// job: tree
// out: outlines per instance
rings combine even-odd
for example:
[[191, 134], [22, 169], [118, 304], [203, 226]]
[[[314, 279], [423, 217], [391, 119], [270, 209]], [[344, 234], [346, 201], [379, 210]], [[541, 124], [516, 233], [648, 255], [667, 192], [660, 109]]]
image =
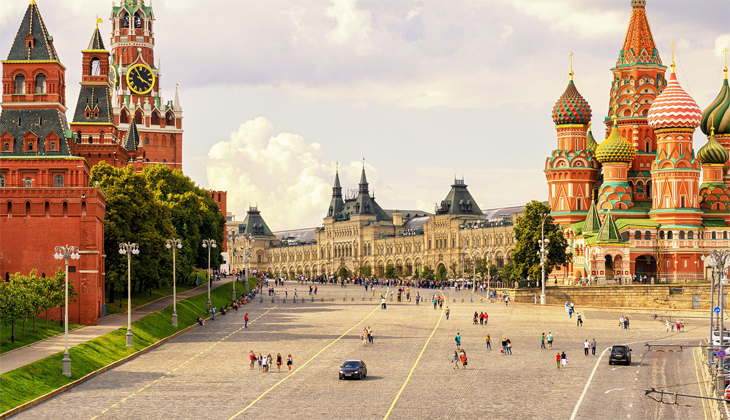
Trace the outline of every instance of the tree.
[[453, 278], [455, 278], [459, 277], [458, 274], [458, 267], [456, 263], [452, 263], [450, 266], [451, 274]]
[[24, 285], [19, 281], [17, 281], [16, 275], [12, 275], [9, 282], [0, 282], [0, 316], [6, 325], [11, 325], [11, 342], [14, 342], [14, 332], [15, 322], [20, 319], [24, 319], [27, 313], [26, 304], [27, 299], [25, 295], [26, 291]]
[[369, 266], [362, 266], [364, 267], [360, 267], [359, 272], [360, 270], [360, 275], [364, 277], [371, 277], [372, 275], [372, 268]]
[[434, 280], [435, 278], [435, 274], [433, 270], [428, 266], [424, 266], [423, 268], [423, 272], [421, 276], [424, 280]]
[[437, 271], [436, 275], [436, 279], [441, 281], [446, 279], [448, 275], [446, 267], [442, 264], [440, 264]]
[[342, 265], [338, 271], [338, 272], [337, 276], [341, 278], [345, 278], [349, 276], [349, 273], [346, 267]]
[[527, 204], [523, 215], [519, 217], [514, 230], [516, 243], [512, 253], [514, 264], [514, 268], [511, 273], [513, 279], [523, 279], [529, 277], [540, 278], [541, 271], [540, 258], [538, 254], [540, 247], [538, 242], [541, 238], [541, 223], [544, 215], [548, 215], [545, 219], [544, 226], [545, 239], [549, 239], [547, 260], [545, 264], [546, 275], [554, 269], [565, 265], [571, 260], [571, 254], [567, 252], [568, 244], [563, 235], [561, 227], [554, 223], [554, 219], [550, 215], [550, 207], [540, 202], [534, 200]]
[[385, 270], [384, 277], [388, 279], [396, 279], [397, 277], [397, 271], [395, 267], [391, 264], [388, 264]]

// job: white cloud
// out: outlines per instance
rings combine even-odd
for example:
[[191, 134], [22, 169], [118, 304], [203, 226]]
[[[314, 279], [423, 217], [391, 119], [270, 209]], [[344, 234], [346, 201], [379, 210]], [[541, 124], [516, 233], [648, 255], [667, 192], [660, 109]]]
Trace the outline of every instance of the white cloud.
[[364, 55], [374, 50], [374, 46], [369, 39], [369, 35], [372, 30], [371, 24], [372, 18], [371, 12], [363, 9], [358, 9], [356, 0], [332, 0], [332, 5], [324, 11], [324, 16], [336, 20], [337, 26], [327, 34], [327, 40], [332, 44], [343, 46], [350, 43], [354, 43], [358, 53]]
[[599, 37], [624, 32], [628, 21], [626, 10], [614, 11], [601, 10], [601, 7], [590, 8], [588, 1], [579, 3], [568, 1], [519, 0], [512, 0], [513, 5], [518, 12], [538, 19], [549, 24], [553, 30], [574, 34], [583, 37]]
[[504, 25], [503, 28], [502, 34], [502, 38], [505, 40], [507, 40], [512, 33], [513, 31], [513, 27], [509, 25]]
[[406, 17], [406, 21], [410, 21], [414, 18], [421, 15], [423, 11], [423, 8], [419, 6], [414, 8], [409, 11]]
[[730, 48], [730, 33], [726, 34], [723, 34], [716, 37], [714, 42], [715, 48], [714, 47], [715, 53], [716, 58], [724, 58], [724, 52], [725, 48]]

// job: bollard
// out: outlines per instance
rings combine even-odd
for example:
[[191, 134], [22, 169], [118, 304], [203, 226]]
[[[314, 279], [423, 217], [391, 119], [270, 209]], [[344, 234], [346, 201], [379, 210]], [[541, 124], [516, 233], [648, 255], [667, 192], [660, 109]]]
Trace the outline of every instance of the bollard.
[[322, 296], [321, 298], [321, 302], [324, 302], [324, 298]]
[[365, 299], [363, 295], [362, 300], [363, 302]]
[[456, 303], [456, 298], [454, 298], [453, 301], [453, 303]]
[[346, 301], [346, 297], [343, 297], [343, 301]]
[[354, 301], [354, 295], [351, 299], [351, 301], [355, 302]]
[[271, 303], [275, 303], [275, 301], [274, 297], [272, 297], [271, 302]]
[[464, 298], [463, 299], [462, 297], [461, 302], [464, 303]]
[[282, 303], [286, 303], [286, 298], [283, 298], [282, 301]]
[[311, 302], [314, 302], [314, 298], [312, 295], [311, 300]]
[[373, 300], [371, 296], [369, 299], [369, 301], [372, 301]]
[[263, 296], [261, 296], [260, 299], [260, 303], [263, 303]]
[[480, 299], [480, 303], [483, 303], [483, 299], [481, 297]]

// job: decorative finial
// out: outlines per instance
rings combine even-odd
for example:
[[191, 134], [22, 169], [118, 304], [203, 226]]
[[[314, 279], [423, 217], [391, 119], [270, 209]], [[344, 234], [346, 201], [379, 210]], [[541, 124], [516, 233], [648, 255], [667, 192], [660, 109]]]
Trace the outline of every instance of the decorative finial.
[[570, 80], [573, 80], [573, 76], [574, 74], [572, 66], [572, 58], [574, 54], [572, 51], [569, 55], [570, 61], [570, 70], [569, 74], [570, 76]]
[[727, 47], [723, 50], [724, 54], [724, 57], [725, 65], [723, 70], [725, 79], [727, 79], [728, 72], [727, 61], [727, 54], [729, 50]]
[[617, 125], [617, 117], [618, 105], [616, 101], [614, 99], [613, 110], [613, 114], [612, 118], [614, 122], [614, 126]]
[[31, 5], [35, 5], [36, 4], [35, 0], [31, 0], [30, 3]]
[[103, 23], [102, 19], [99, 18], [97, 13], [96, 18], [96, 29], [98, 29], [98, 27], [99, 23]]
[[365, 167], [365, 158], [363, 157], [362, 161], [363, 159], [363, 171]]
[[176, 83], [176, 91], [178, 88], [179, 84]]
[[591, 131], [592, 126], [592, 122], [589, 122], [588, 125], [589, 131]]
[[671, 50], [671, 54], [672, 58], [671, 63], [672, 73], [676, 72], [675, 71], [674, 52], [675, 43], [671, 43], [670, 46]]
[[714, 136], [714, 114], [711, 114], [710, 117], [710, 122], [711, 126], [710, 131], [711, 131], [710, 136]]

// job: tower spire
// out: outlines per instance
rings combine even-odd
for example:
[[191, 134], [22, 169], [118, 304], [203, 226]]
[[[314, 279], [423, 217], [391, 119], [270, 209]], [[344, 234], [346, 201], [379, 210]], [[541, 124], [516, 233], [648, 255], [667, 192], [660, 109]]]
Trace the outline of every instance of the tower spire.
[[572, 63], [573, 65], [573, 57], [574, 53], [572, 51], [569, 55], [570, 59], [570, 71], [569, 73], [571, 82], [573, 79], [573, 74], [574, 76], [573, 68]]
[[723, 51], [724, 55], [724, 60], [725, 64], [723, 69], [724, 73], [724, 79], [727, 80], [728, 78], [727, 56], [727, 54], [729, 50], [726, 46]]
[[676, 44], [672, 42], [670, 45], [671, 53], [671, 65], [670, 63], [672, 73], [675, 73], [674, 51], [674, 48]]

